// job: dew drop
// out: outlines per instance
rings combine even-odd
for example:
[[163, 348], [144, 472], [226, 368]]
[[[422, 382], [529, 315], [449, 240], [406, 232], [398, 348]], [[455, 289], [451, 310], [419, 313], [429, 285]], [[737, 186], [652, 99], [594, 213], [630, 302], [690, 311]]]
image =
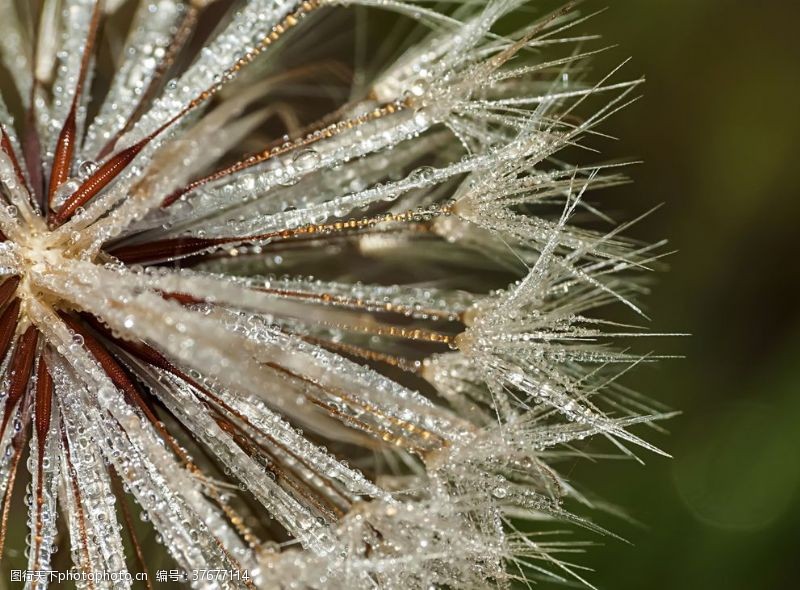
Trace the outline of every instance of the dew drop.
[[320, 156], [316, 150], [308, 149], [300, 152], [294, 157], [293, 162], [297, 169], [303, 172], [307, 172], [312, 170], [316, 167], [320, 160]]

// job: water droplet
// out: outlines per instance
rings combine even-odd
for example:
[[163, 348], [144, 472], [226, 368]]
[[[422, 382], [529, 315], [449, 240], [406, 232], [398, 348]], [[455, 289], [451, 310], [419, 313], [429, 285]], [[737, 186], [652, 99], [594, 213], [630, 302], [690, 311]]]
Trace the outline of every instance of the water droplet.
[[305, 172], [311, 171], [316, 167], [320, 160], [320, 156], [316, 150], [308, 149], [300, 152], [294, 157], [293, 161], [298, 170]]
[[95, 162], [90, 160], [86, 160], [80, 164], [78, 171], [80, 179], [85, 180], [92, 176], [97, 170], [98, 166]]

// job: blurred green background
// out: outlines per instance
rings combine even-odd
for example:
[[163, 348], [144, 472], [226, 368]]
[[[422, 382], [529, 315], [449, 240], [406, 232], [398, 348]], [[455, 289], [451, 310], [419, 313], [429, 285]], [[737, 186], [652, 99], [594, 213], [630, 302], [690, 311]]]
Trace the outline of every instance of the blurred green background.
[[640, 157], [645, 163], [628, 170], [635, 183], [615, 190], [614, 206], [638, 212], [662, 202], [666, 204], [636, 230], [641, 236], [667, 237], [678, 252], [669, 258], [670, 268], [647, 301], [654, 331], [687, 331], [692, 337], [665, 339], [651, 344], [660, 352], [687, 355], [685, 360], [667, 361], [637, 372], [628, 383], [684, 413], [667, 424], [670, 435], [649, 437], [676, 457], [671, 460], [645, 456], [646, 468], [622, 461], [575, 467], [581, 483], [623, 508], [644, 526], [628, 525], [610, 517], [597, 519], [631, 541], [632, 546], [611, 540], [577, 560], [596, 569], [587, 579], [604, 589], [796, 589], [800, 562], [800, 318], [797, 302], [800, 268], [797, 260], [800, 217], [797, 156], [800, 151], [800, 2], [745, 2], [730, 0], [616, 0], [606, 3], [590, 0], [583, 10], [610, 7], [584, 27], [621, 46], [596, 61], [601, 72], [631, 54], [628, 76], [646, 74], [643, 98], [602, 128], [621, 139], [603, 148], [606, 155]]

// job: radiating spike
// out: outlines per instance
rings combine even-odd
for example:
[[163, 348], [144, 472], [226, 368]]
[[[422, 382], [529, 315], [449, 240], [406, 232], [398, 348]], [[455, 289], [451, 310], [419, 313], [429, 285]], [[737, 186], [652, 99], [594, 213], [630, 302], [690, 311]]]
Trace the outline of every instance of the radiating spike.
[[71, 172], [75, 147], [77, 127], [76, 120], [76, 109], [72, 107], [64, 123], [57, 140], [57, 147], [50, 171], [50, 177], [48, 191], [48, 203], [51, 208], [54, 204], [55, 196], [59, 188], [69, 177]]
[[42, 211], [46, 213], [48, 204], [45, 189], [45, 177], [42, 159], [42, 147], [36, 122], [35, 103], [32, 99], [31, 104], [26, 113], [22, 139], [22, 147], [25, 164], [29, 175], [32, 192]]
[[271, 145], [260, 152], [248, 156], [236, 163], [216, 171], [191, 183], [167, 196], [161, 204], [163, 208], [169, 207], [185, 195], [207, 184], [233, 175], [288, 153], [309, 147], [318, 142], [332, 138], [344, 131], [350, 130], [398, 112], [404, 109], [406, 105], [394, 101], [377, 107], [365, 114], [330, 125], [324, 129], [309, 133], [297, 140], [286, 143], [282, 142]]
[[48, 203], [52, 206], [58, 188], [69, 178], [73, 164], [76, 150], [77, 134], [77, 115], [79, 106], [82, 99], [84, 84], [88, 73], [102, 14], [102, 8], [103, 0], [95, 0], [95, 3], [87, 37], [71, 106], [56, 143], [56, 148], [50, 173], [48, 193]]
[[27, 186], [27, 181], [23, 172], [11, 141], [4, 127], [0, 127], [0, 148], [10, 159], [18, 180], [22, 186]]
[[[10, 74], [10, 79], [7, 83], [13, 83], [21, 96], [27, 96], [32, 83], [31, 66], [31, 58], [16, 4], [12, 2], [1, 2], [0, 7], [0, 58]], [[4, 77], [4, 87], [7, 82]]]
[[49, 429], [52, 409], [52, 403], [53, 381], [48, 368], [44, 355], [40, 355], [37, 376], [35, 420], [37, 436], [40, 452], [40, 456], [43, 456], [47, 435]]
[[21, 425], [21, 430], [13, 437], [12, 442], [13, 454], [11, 460], [11, 466], [9, 472], [9, 477], [2, 492], [2, 516], [0, 516], [0, 557], [2, 557], [8, 530], [8, 522], [11, 508], [11, 504], [16, 481], [17, 473], [27, 439], [28, 435], [28, 425], [26, 422]]
[[152, 590], [153, 588], [144, 554], [142, 545], [136, 532], [136, 528], [126, 498], [122, 483], [119, 476], [113, 467], [109, 467], [109, 476], [113, 490], [122, 513], [126, 529], [132, 545], [140, 571], [145, 574], [145, 584], [148, 590]]
[[40, 2], [41, 8], [39, 17], [37, 41], [35, 49], [34, 72], [34, 85], [46, 86], [51, 84], [53, 79], [59, 45], [60, 32], [61, 0], [43, 0]]
[[20, 305], [20, 299], [14, 298], [0, 317], [0, 363], [6, 357], [16, 330], [19, 317]]
[[[15, 294], [20, 281], [19, 276], [12, 276], [4, 281], [0, 286], [0, 308], [3, 308]], [[2, 352], [2, 346], [0, 346], [0, 362], [4, 356]], [[2, 324], [2, 320], [0, 320], [0, 325]]]
[[369, 218], [349, 219], [323, 224], [311, 224], [296, 228], [253, 235], [207, 238], [201, 238], [190, 236], [163, 239], [139, 244], [125, 245], [110, 248], [109, 252], [123, 262], [130, 264], [159, 261], [193, 255], [222, 245], [252, 242], [263, 242], [274, 240], [300, 239], [317, 236], [328, 236], [336, 234], [368, 229], [382, 223], [414, 223], [427, 219], [431, 216], [446, 213], [446, 211], [441, 209], [428, 211], [410, 211], [385, 214]]
[[93, 570], [90, 547], [90, 540], [86, 520], [85, 508], [79, 485], [79, 476], [74, 464], [69, 440], [65, 429], [62, 425], [62, 445], [64, 452], [62, 456], [63, 465], [62, 476], [67, 486], [68, 497], [71, 501], [70, 517], [74, 519], [69, 528], [74, 563], [87, 575]]
[[0, 427], [0, 439], [4, 434], [8, 423], [18, 402], [27, 391], [34, 364], [37, 343], [39, 336], [39, 330], [31, 324], [20, 338], [14, 352], [9, 366], [10, 374], [10, 383], [2, 423]]
[[[35, 507], [34, 525], [32, 531], [34, 540], [31, 557], [33, 564], [32, 571], [39, 571], [41, 565], [40, 558], [44, 536], [43, 532], [45, 525], [43, 521], [44, 516], [45, 494], [49, 492], [46, 488], [44, 473], [44, 466], [47, 446], [50, 436], [50, 425], [52, 410], [53, 381], [47, 366], [44, 354], [39, 356], [35, 397], [34, 419], [37, 445], [35, 491]], [[50, 514], [48, 518], [54, 522], [54, 515]], [[54, 510], [56, 506], [50, 506]], [[47, 551], [49, 555], [49, 546]]]
[[[8, 477], [2, 492], [2, 515], [0, 519], [0, 558], [2, 558], [5, 542], [8, 530], [8, 522], [18, 469], [29, 434], [29, 425], [31, 414], [31, 405], [23, 401], [21, 409], [18, 413], [19, 419], [19, 428], [13, 435], [11, 441], [12, 454]], [[27, 380], [21, 390], [27, 393]], [[6, 411], [12, 400], [6, 399]], [[4, 429], [0, 436], [1, 441], [4, 437]], [[15, 366], [13, 361], [8, 368]], [[12, 385], [14, 380], [12, 376]]]

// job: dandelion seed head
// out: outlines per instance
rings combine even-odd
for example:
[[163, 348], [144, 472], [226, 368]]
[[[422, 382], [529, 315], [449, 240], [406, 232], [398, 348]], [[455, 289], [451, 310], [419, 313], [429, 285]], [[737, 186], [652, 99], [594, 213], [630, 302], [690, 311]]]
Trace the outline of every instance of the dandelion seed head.
[[[602, 319], [602, 308], [615, 302], [641, 314], [636, 298], [645, 290], [637, 275], [658, 260], [657, 247], [629, 240], [597, 208], [587, 192], [626, 181], [615, 164], [566, 164], [561, 155], [589, 145], [601, 123], [624, 105], [637, 82], [584, 81], [580, 67], [589, 56], [574, 49], [582, 18], [572, 4], [503, 33], [500, 24], [527, 4], [522, 0], [487, 0], [443, 9], [425, 1], [348, 0], [148, 1], [45, 0], [33, 11], [9, 1], [0, 6], [0, 57], [9, 76], [0, 89], [0, 554], [9, 552], [12, 498], [26, 484], [27, 569], [48, 570], [62, 546], [80, 573], [146, 571], [164, 561], [186, 572], [218, 570], [229, 574], [191, 581], [196, 588], [506, 588], [538, 578], [586, 582], [540, 522], [545, 519], [609, 535], [573, 509], [589, 502], [556, 468], [581, 440], [604, 437], [632, 457], [635, 447], [661, 452], [631, 430], [666, 416], [664, 410], [616, 383], [628, 369], [649, 359], [611, 343], [643, 333]], [[366, 18], [391, 18], [397, 33], [379, 40]], [[117, 26], [128, 35], [105, 44]]]

